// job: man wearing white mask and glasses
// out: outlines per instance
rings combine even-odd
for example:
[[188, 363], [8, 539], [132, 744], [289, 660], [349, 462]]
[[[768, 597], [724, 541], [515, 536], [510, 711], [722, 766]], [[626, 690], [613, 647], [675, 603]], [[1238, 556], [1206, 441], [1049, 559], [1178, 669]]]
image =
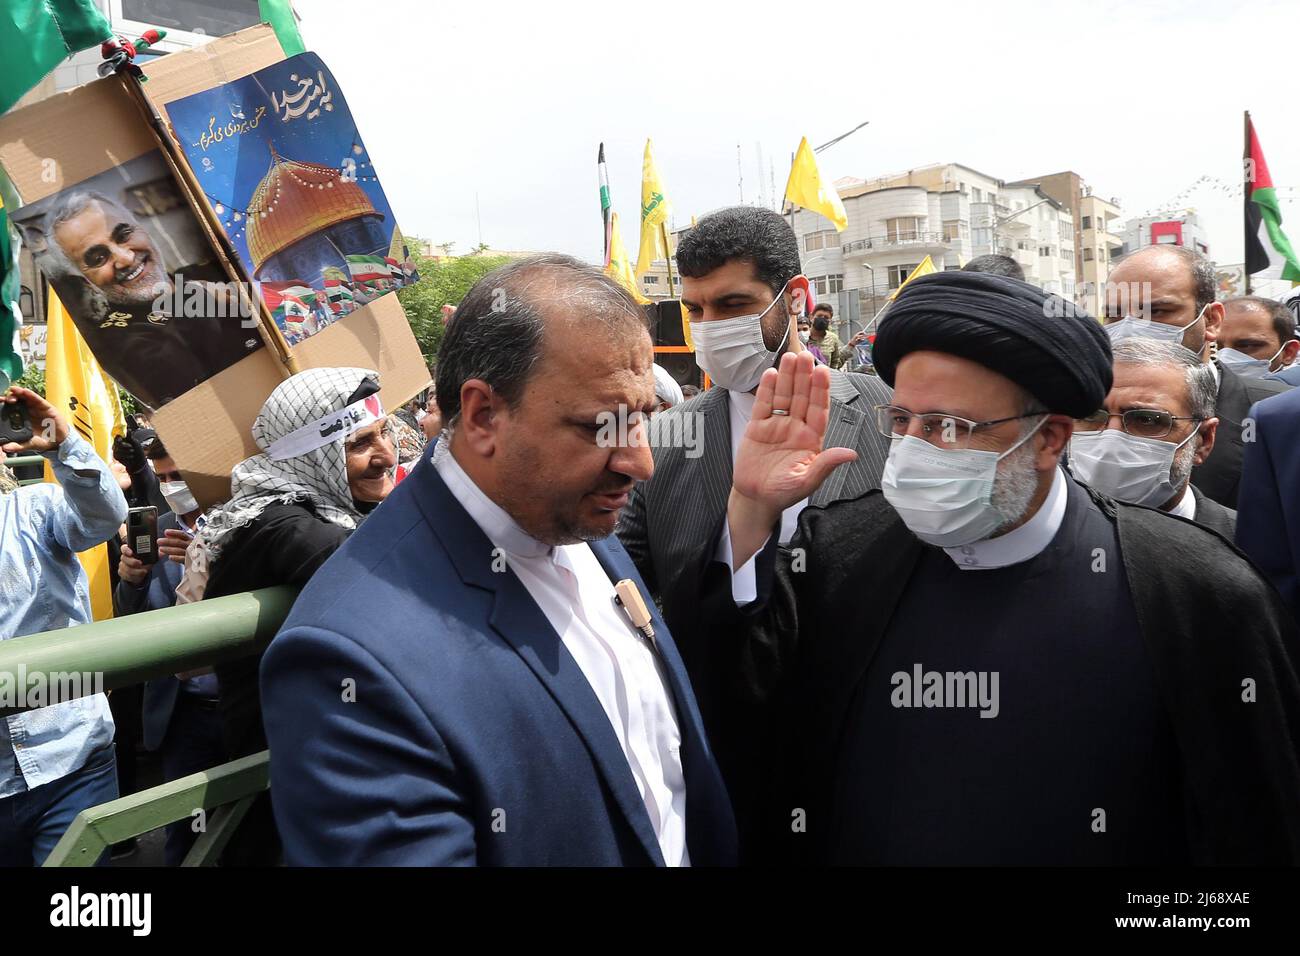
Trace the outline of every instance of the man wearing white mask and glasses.
[[1217, 285], [1214, 264], [1205, 256], [1181, 245], [1148, 246], [1126, 257], [1112, 269], [1106, 285], [1104, 301], [1106, 332], [1113, 343], [1134, 337], [1158, 340], [1182, 345], [1209, 366], [1216, 381], [1216, 407], [1220, 422], [1217, 441], [1210, 455], [1192, 471], [1191, 483], [1208, 497], [1227, 508], [1236, 509], [1243, 451], [1242, 428], [1251, 404], [1287, 389], [1283, 383], [1242, 377], [1220, 360], [1212, 358], [1212, 346], [1221, 339], [1224, 305], [1215, 301]]
[[1209, 499], [1188, 483], [1194, 466], [1203, 462], [1213, 449], [1218, 422], [1215, 416], [1215, 381], [1209, 367], [1179, 345], [1134, 338], [1114, 345], [1114, 382], [1102, 408], [1075, 421], [1069, 448], [1069, 467], [1076, 478], [1104, 494], [1125, 502], [1150, 507], [1196, 521], [1232, 540], [1237, 514]]
[[[836, 473], [853, 452], [824, 445], [828, 376], [803, 356], [788, 356], [763, 378], [736, 463], [728, 511], [734, 566], [711, 566], [698, 603], [718, 645], [733, 650], [732, 670], [765, 675], [758, 707], [788, 733], [762, 754], [772, 767], [759, 824], [798, 860], [847, 865], [1088, 865], [1293, 863], [1300, 858], [1300, 762], [1293, 743], [1300, 728], [1300, 686], [1294, 669], [1300, 633], [1276, 592], [1232, 546], [1202, 526], [1091, 493], [1058, 467], [1077, 420], [1102, 406], [1112, 382], [1111, 349], [1097, 321], [1023, 281], [979, 273], [943, 272], [909, 282], [881, 324], [873, 352], [880, 375], [896, 391], [877, 419], [892, 443], [881, 492], [804, 509], [789, 555], [774, 546], [780, 513]], [[717, 600], [726, 576], [757, 556], [759, 600], [743, 607]]]
[[[703, 217], [681, 239], [675, 255], [682, 280], [681, 302], [688, 313], [697, 362], [714, 384], [703, 395], [661, 414], [697, 416], [692, 431], [663, 428], [661, 433], [702, 435], [702, 452], [661, 444], [654, 448], [655, 475], [635, 488], [616, 531], [660, 605], [691, 675], [707, 727], [734, 802], [744, 847], [748, 796], [761, 786], [764, 769], [751, 764], [750, 750], [764, 732], [723, 701], [714, 656], [718, 650], [712, 634], [700, 626], [696, 596], [700, 578], [712, 558], [728, 559], [729, 538], [723, 532], [735, 453], [753, 408], [760, 377], [787, 353], [805, 353], [796, 322], [808, 310], [809, 280], [802, 273], [796, 236], [783, 216], [760, 207], [731, 207]], [[890, 401], [890, 390], [875, 377], [831, 371], [827, 443], [856, 450], [856, 461], [839, 470], [810, 497], [813, 505], [856, 496], [878, 486], [889, 444], [872, 426], [874, 405]], [[792, 501], [782, 518], [780, 540], [787, 543], [806, 500]], [[737, 593], [754, 596], [753, 574], [737, 576]]]

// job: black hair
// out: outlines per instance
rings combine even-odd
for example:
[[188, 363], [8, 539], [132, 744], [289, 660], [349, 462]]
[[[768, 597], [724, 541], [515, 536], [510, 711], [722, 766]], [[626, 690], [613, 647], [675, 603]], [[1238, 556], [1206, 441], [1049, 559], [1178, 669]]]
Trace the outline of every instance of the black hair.
[[962, 271], [984, 273], [1004, 276], [1024, 281], [1024, 273], [1022, 267], [1010, 256], [999, 254], [984, 254], [976, 257], [962, 267]]
[[692, 278], [704, 277], [732, 261], [747, 261], [753, 264], [757, 278], [770, 288], [774, 296], [780, 293], [791, 279], [800, 273], [798, 242], [788, 222], [776, 212], [760, 207], [738, 206], [720, 210], [703, 217], [682, 236], [676, 251], [676, 261], [681, 275]]

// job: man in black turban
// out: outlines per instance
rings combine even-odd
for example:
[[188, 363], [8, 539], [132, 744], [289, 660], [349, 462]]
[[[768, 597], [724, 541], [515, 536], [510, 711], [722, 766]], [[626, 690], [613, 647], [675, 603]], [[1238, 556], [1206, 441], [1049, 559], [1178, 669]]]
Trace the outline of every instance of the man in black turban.
[[[702, 580], [701, 603], [714, 631], [719, 684], [769, 732], [761, 759], [770, 772], [763, 845], [749, 852], [825, 863], [955, 865], [1295, 864], [1300, 858], [1300, 696], [1295, 659], [1300, 633], [1275, 592], [1222, 537], [1176, 516], [1111, 501], [1074, 482], [1059, 464], [1077, 418], [1100, 408], [1111, 383], [1110, 347], [1094, 319], [1020, 281], [980, 274], [942, 273], [910, 282], [882, 323], [875, 347], [877, 369], [894, 390], [892, 404], [877, 409], [877, 427], [892, 440], [880, 491], [804, 510], [789, 549], [777, 548], [771, 537], [783, 508], [810, 495], [853, 451], [821, 447], [829, 405], [825, 370], [793, 354], [764, 374], [737, 459], [727, 514], [733, 566], [715, 562]], [[730, 574], [755, 561], [759, 600], [740, 608], [730, 599]]]

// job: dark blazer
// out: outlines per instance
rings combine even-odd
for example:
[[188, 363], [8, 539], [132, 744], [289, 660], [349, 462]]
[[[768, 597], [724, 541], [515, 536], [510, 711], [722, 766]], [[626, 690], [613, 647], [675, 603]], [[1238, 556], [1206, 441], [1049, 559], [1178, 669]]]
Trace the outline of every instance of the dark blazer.
[[1230, 541], [1234, 539], [1237, 517], [1236, 511], [1225, 507], [1210, 499], [1194, 486], [1190, 486], [1195, 502], [1195, 522], [1217, 532]]
[[1299, 388], [1278, 397], [1271, 398], [1252, 408], [1249, 415], [1255, 422], [1255, 440], [1247, 444], [1244, 458], [1236, 536], [1237, 544], [1273, 582], [1296, 617], [1300, 619], [1300, 455], [1300, 392]]
[[1288, 390], [1289, 386], [1277, 381], [1245, 378], [1227, 369], [1215, 359], [1220, 375], [1216, 412], [1219, 422], [1215, 445], [1207, 460], [1192, 470], [1191, 483], [1207, 497], [1228, 508], [1236, 509], [1243, 456], [1243, 425], [1254, 403]]
[[[776, 729], [763, 726], [764, 713], [752, 712], [718, 689], [734, 683], [751, 683], [758, 678], [747, 671], [719, 673], [713, 631], [706, 625], [699, 603], [699, 583], [714, 555], [724, 525], [732, 478], [732, 455], [729, 392], [717, 386], [661, 415], [698, 415], [696, 433], [703, 436], [701, 454], [690, 458], [685, 447], [654, 446], [655, 475], [635, 488], [616, 531], [661, 606], [665, 618], [677, 638], [729, 788], [744, 838], [748, 829], [749, 804], [755, 793], [772, 783], [760, 752], [762, 737]], [[892, 402], [892, 391], [877, 376], [833, 371], [829, 420], [824, 446], [855, 448], [858, 460], [835, 469], [809, 501], [823, 507], [836, 501], [855, 498], [879, 487], [890, 441], [876, 430], [872, 406]], [[753, 695], [740, 693], [742, 702]]]
[[[597, 696], [548, 620], [513, 571], [493, 571], [493, 546], [427, 460], [410, 474], [311, 579], [264, 656], [261, 689], [275, 814], [290, 865], [663, 865], [658, 841], [617, 737]], [[737, 859], [733, 815], [682, 663], [667, 626], [656, 613], [653, 621], [665, 682], [676, 704], [686, 785], [687, 845], [694, 865], [730, 865]], [[613, 537], [590, 545], [611, 579], [640, 579], [624, 548]]]
[[[139, 588], [119, 579], [115, 592], [115, 602], [120, 616], [174, 606], [176, 596], [175, 592], [183, 574], [183, 565], [161, 558], [151, 569], [144, 583]], [[166, 735], [174, 710], [181, 683], [178, 678], [170, 675], [145, 682], [143, 696], [143, 734], [145, 747], [152, 751], [160, 747]], [[174, 513], [168, 512], [159, 516], [156, 527], [160, 538], [166, 530], [181, 528], [179, 520]]]

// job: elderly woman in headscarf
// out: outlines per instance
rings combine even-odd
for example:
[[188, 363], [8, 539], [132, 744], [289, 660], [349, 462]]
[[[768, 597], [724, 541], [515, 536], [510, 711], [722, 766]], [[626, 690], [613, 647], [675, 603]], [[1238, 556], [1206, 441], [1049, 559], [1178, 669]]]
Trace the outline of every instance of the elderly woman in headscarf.
[[[321, 368], [298, 373], [280, 384], [266, 401], [252, 427], [252, 435], [261, 452], [238, 464], [233, 471], [231, 500], [209, 512], [188, 554], [187, 573], [180, 589], [195, 599], [206, 561], [207, 577], [200, 596], [213, 598], [279, 585], [302, 586], [393, 487], [393, 471], [397, 462], [386, 415], [380, 403], [378, 372], [358, 368]], [[230, 760], [266, 749], [258, 694], [259, 655], [217, 665], [224, 741]], [[235, 862], [272, 862], [279, 851], [268, 808], [262, 808], [260, 824], [247, 818], [235, 841], [255, 849], [255, 860], [237, 852]], [[240, 839], [247, 829], [254, 839]]]

